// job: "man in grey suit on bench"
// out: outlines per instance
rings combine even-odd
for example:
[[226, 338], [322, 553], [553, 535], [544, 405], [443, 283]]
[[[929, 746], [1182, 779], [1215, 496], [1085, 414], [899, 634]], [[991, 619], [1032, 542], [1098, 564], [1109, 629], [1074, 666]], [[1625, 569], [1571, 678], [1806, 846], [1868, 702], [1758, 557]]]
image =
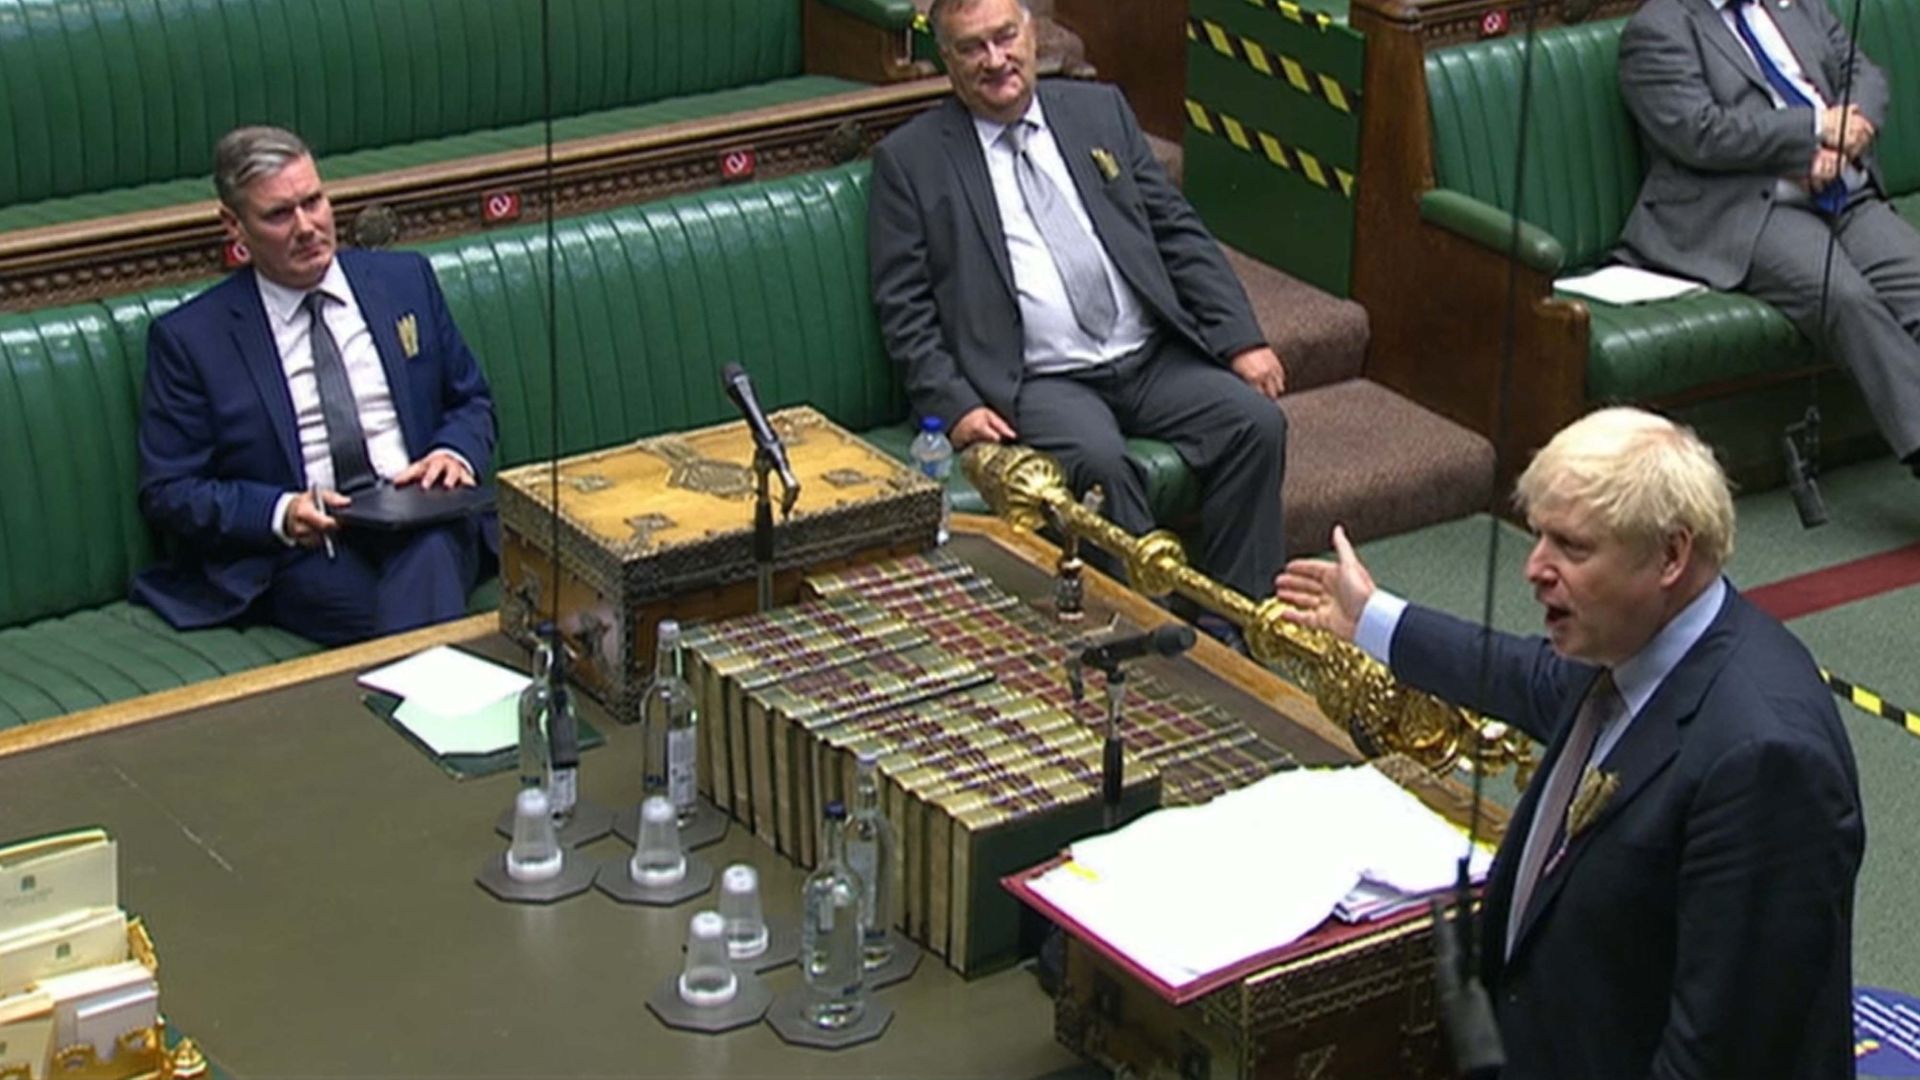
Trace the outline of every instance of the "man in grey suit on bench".
[[1137, 534], [1154, 527], [1142, 478], [1123, 452], [1126, 435], [1159, 438], [1172, 444], [1203, 482], [1201, 569], [1251, 597], [1263, 596], [1285, 556], [1280, 500], [1287, 423], [1276, 402], [1286, 383], [1283, 365], [1263, 337], [1244, 292], [1209, 233], [1154, 159], [1123, 97], [1109, 85], [1034, 81], [1035, 29], [1023, 0], [937, 0], [929, 15], [957, 96], [893, 133], [875, 150], [869, 229], [875, 306], [891, 355], [906, 366], [906, 388], [917, 412], [945, 421], [956, 445], [1019, 440], [1060, 460], [1075, 491], [1102, 484], [1109, 518]]
[[[1886, 78], [1851, 42], [1824, 0], [1649, 0], [1630, 21], [1620, 43], [1619, 78], [1626, 105], [1639, 124], [1651, 166], [1621, 239], [1630, 260], [1700, 280], [1716, 289], [1744, 291], [1781, 309], [1810, 339], [1852, 372], [1895, 454], [1920, 474], [1920, 235], [1889, 206], [1872, 147], [1890, 102]], [[1830, 272], [1826, 260], [1830, 239], [1836, 239]]]

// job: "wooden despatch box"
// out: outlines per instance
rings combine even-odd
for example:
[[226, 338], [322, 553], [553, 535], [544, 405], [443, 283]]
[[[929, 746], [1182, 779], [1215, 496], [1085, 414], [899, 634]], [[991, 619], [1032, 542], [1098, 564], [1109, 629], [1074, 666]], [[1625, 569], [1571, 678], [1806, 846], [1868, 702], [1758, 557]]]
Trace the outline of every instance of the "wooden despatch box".
[[[1452, 1075], [1433, 987], [1432, 919], [1422, 914], [1346, 928], [1331, 920], [1285, 954], [1203, 995], [1176, 1006], [1083, 939], [1068, 935], [1063, 985], [1055, 1003], [1056, 1036], [1063, 1044], [1112, 1069], [1128, 1068], [1137, 1076], [1208, 1080], [1441, 1080]], [[1437, 778], [1396, 754], [1370, 763], [1455, 823], [1465, 823], [1474, 811], [1463, 787]], [[1504, 809], [1483, 804], [1479, 829], [1489, 843], [1496, 843], [1508, 823]]]
[[[498, 478], [504, 633], [527, 644], [538, 621], [553, 617], [578, 657], [577, 679], [622, 721], [633, 721], [652, 671], [655, 628], [663, 617], [686, 620], [744, 614], [756, 608], [752, 536], [755, 491], [752, 438], [745, 422], [733, 422], [503, 472]], [[775, 603], [796, 599], [804, 572], [926, 550], [936, 543], [942, 497], [937, 485], [803, 405], [772, 414], [801, 490], [789, 519], [779, 518], [780, 485], [775, 477]]]
[[1056, 1002], [1056, 1036], [1063, 1044], [1110, 1068], [1130, 1068], [1134, 1075], [1192, 1080], [1377, 1080], [1440, 1080], [1451, 1075], [1433, 993], [1431, 922], [1425, 915], [1253, 974], [1179, 1007], [1166, 1001], [1077, 938], [1068, 937], [1065, 984]]

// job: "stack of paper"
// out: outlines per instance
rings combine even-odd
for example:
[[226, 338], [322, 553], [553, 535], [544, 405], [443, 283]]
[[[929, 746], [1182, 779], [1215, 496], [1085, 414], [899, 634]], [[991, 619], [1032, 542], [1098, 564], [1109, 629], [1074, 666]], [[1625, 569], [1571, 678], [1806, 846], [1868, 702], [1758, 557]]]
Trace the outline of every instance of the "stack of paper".
[[[1283, 947], [1313, 930], [1344, 905], [1353, 914], [1373, 913], [1451, 885], [1466, 841], [1460, 831], [1379, 772], [1363, 767], [1285, 771], [1201, 806], [1156, 811], [1113, 833], [1073, 844], [1070, 860], [1031, 881], [1031, 889], [1095, 937], [1174, 989], [1244, 960]], [[1476, 880], [1485, 875], [1491, 854], [1481, 846], [1469, 866]]]
[[1553, 284], [1557, 290], [1616, 305], [1628, 305], [1655, 302], [1708, 292], [1708, 287], [1700, 282], [1625, 265], [1611, 265], [1587, 274], [1561, 278]]
[[515, 746], [518, 736], [518, 695], [531, 679], [523, 674], [448, 646], [438, 646], [360, 676], [359, 684], [402, 699], [392, 718], [438, 755], [487, 755]]
[[34, 839], [0, 848], [0, 1074], [23, 1069], [36, 1080], [49, 1074], [54, 1047], [91, 1043], [102, 1061], [114, 1056], [122, 1035], [150, 1027], [157, 1017], [158, 988], [152, 972], [129, 957], [128, 919], [117, 903], [117, 845], [102, 829], [88, 829]]

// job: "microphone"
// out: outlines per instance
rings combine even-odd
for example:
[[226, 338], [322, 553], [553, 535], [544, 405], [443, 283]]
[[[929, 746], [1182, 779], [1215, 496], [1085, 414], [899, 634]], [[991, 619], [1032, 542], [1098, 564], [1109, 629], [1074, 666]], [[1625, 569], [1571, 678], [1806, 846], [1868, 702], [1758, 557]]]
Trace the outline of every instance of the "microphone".
[[1787, 472], [1787, 482], [1796, 511], [1803, 529], [1811, 529], [1828, 523], [1828, 513], [1817, 484], [1818, 466], [1818, 433], [1820, 417], [1817, 407], [1810, 405], [1804, 419], [1787, 427], [1782, 437], [1782, 442]]
[[797, 485], [791, 470], [783, 443], [755, 396], [749, 376], [739, 363], [727, 363], [723, 369], [723, 382], [728, 395], [751, 429], [756, 446], [770, 457], [780, 475], [784, 488], [795, 489]]
[[1454, 919], [1466, 920], [1473, 917], [1465, 909], [1464, 898], [1455, 898], [1457, 916], [1437, 897], [1430, 902], [1435, 952], [1434, 975], [1437, 1004], [1443, 1029], [1452, 1056], [1456, 1076], [1473, 1080], [1491, 1080], [1498, 1076], [1505, 1063], [1503, 1046], [1485, 989], [1469, 970], [1471, 945], [1463, 951]]
[[1148, 632], [1114, 639], [1090, 646], [1080, 654], [1079, 663], [1111, 672], [1122, 662], [1148, 655], [1174, 656], [1194, 646], [1197, 637], [1192, 627], [1182, 624], [1167, 624]]

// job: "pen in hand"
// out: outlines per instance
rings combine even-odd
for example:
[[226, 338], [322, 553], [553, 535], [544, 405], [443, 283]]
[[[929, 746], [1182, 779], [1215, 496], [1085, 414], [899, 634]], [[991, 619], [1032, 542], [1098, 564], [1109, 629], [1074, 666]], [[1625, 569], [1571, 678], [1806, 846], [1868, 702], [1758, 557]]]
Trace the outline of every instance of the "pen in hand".
[[[321, 514], [326, 514], [325, 505], [322, 499], [320, 487], [316, 481], [310, 485], [310, 496], [314, 509]], [[334, 560], [336, 555], [334, 543], [330, 534], [322, 531], [321, 536], [326, 556], [330, 561]]]

